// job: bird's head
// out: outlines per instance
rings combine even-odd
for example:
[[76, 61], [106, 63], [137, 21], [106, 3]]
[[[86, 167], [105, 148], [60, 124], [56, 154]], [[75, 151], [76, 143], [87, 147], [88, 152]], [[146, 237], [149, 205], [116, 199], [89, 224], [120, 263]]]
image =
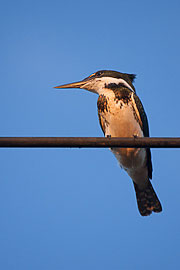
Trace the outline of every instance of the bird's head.
[[89, 76], [81, 81], [66, 84], [55, 87], [53, 87], [58, 89], [71, 88], [78, 88], [85, 89], [92, 92], [99, 94], [101, 94], [102, 93], [104, 89], [113, 89], [117, 87], [124, 86], [131, 90], [131, 91], [135, 92], [135, 89], [133, 85], [133, 82], [136, 76], [133, 74], [120, 73], [120, 72], [109, 70], [102, 70], [94, 73]]

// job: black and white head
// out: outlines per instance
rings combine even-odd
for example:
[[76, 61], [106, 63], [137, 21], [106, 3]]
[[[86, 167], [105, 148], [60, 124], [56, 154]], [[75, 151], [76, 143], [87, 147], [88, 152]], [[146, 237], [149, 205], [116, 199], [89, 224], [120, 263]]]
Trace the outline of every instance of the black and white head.
[[87, 90], [95, 93], [100, 94], [102, 93], [104, 89], [109, 89], [123, 86], [127, 88], [135, 93], [135, 89], [133, 85], [133, 82], [136, 76], [133, 74], [121, 73], [116, 71], [108, 70], [102, 70], [94, 73], [89, 76], [81, 81], [67, 84], [58, 86], [54, 88], [79, 88]]

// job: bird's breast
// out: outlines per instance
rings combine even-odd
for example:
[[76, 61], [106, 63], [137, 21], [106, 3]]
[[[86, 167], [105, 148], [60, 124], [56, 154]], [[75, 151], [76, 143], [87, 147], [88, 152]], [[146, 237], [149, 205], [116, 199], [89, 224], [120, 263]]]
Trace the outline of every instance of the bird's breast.
[[99, 115], [105, 123], [105, 136], [110, 135], [113, 137], [127, 137], [138, 136], [142, 137], [143, 136], [143, 132], [141, 128], [140, 121], [134, 102], [132, 98], [128, 98], [118, 99], [113, 95], [109, 96], [101, 95], [100, 96], [98, 100], [98, 113]]
[[[98, 111], [100, 122], [106, 136], [117, 137], [135, 137], [133, 136], [144, 137], [143, 132], [141, 128], [140, 121], [134, 102], [133, 97], [124, 97], [119, 99], [114, 95], [109, 96], [101, 95], [98, 100]], [[116, 157], [120, 163], [124, 168], [141, 167], [145, 163], [146, 154], [145, 149], [135, 148], [113, 148], [112, 150]]]

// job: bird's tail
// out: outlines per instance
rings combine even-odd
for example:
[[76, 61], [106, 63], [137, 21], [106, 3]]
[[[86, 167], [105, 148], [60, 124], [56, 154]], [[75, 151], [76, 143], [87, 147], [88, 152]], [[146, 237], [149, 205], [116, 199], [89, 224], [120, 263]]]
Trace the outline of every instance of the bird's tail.
[[142, 216], [147, 216], [151, 214], [153, 210], [155, 212], [160, 212], [162, 211], [162, 207], [160, 202], [156, 194], [150, 181], [148, 181], [148, 185], [143, 189], [140, 189], [137, 184], [133, 182], [136, 194], [137, 202], [139, 211]]

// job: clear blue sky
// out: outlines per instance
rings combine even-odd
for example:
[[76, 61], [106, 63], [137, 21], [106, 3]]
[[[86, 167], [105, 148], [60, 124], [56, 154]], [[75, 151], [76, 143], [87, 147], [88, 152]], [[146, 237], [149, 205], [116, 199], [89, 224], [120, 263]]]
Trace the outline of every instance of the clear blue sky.
[[[179, 82], [180, 62], [180, 1], [174, 1], [25, 1], [1, 1], [0, 16], [0, 72], [1, 76], [0, 109], [0, 136], [103, 136], [98, 121], [96, 104], [98, 96], [82, 90], [55, 90], [52, 86], [79, 80], [100, 69], [108, 69], [137, 74], [135, 85], [137, 92], [143, 103], [148, 116], [151, 136], [180, 136], [179, 117], [180, 86]], [[143, 218], [138, 213], [133, 187], [129, 177], [119, 167], [112, 153], [106, 149], [0, 149], [0, 269], [7, 270], [57, 270], [77, 270], [162, 269], [180, 269], [180, 210], [180, 177], [179, 173], [180, 153], [178, 149], [152, 149], [153, 163], [153, 184], [163, 205], [163, 213]]]

